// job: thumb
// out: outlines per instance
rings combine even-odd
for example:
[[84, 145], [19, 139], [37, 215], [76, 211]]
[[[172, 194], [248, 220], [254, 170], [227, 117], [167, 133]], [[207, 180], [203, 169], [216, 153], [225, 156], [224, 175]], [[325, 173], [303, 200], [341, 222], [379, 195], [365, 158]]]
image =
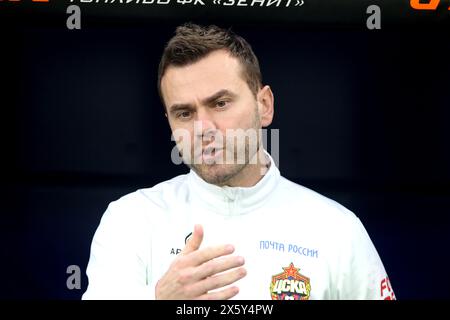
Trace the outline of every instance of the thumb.
[[187, 254], [192, 252], [198, 250], [203, 240], [203, 236], [204, 234], [202, 225], [198, 224], [194, 226], [194, 229], [192, 237], [188, 240], [182, 252], [182, 254]]

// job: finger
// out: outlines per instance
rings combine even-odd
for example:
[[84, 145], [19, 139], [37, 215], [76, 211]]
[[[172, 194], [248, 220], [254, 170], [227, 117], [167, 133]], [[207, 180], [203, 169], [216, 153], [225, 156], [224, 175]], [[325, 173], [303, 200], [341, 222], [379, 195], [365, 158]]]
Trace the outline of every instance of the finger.
[[189, 256], [189, 260], [188, 264], [192, 266], [199, 266], [213, 259], [233, 253], [235, 249], [233, 245], [228, 244], [226, 245], [222, 245], [210, 247], [192, 252]]
[[242, 268], [235, 269], [231, 271], [210, 277], [207, 278], [193, 285], [192, 288], [194, 296], [199, 296], [211, 290], [219, 289], [228, 285], [232, 284], [246, 276], [247, 272], [245, 268], [241, 267]]
[[220, 273], [239, 267], [243, 266], [245, 262], [244, 258], [240, 256], [229, 256], [231, 257], [226, 257], [218, 259], [214, 259], [206, 262], [198, 267], [195, 275], [198, 280], [213, 276]]
[[207, 293], [197, 298], [199, 300], [227, 300], [233, 297], [239, 293], [239, 288], [235, 286], [233, 286], [225, 289], [213, 292]]
[[192, 252], [198, 250], [203, 240], [203, 238], [204, 234], [202, 225], [198, 224], [194, 226], [194, 229], [192, 237], [187, 242], [184, 248], [181, 253], [182, 254], [187, 254]]

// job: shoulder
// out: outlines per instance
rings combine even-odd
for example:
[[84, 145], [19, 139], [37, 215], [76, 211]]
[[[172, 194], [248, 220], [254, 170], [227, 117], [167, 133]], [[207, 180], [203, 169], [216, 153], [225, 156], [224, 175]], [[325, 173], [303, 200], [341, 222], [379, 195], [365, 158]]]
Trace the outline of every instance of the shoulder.
[[286, 196], [292, 200], [295, 203], [303, 208], [304, 206], [308, 209], [317, 210], [324, 210], [327, 212], [334, 213], [343, 216], [354, 216], [353, 212], [352, 212], [345, 207], [339, 203], [309, 188], [296, 183], [285, 178], [281, 176], [280, 183], [278, 190], [282, 193], [282, 196]]
[[133, 192], [127, 194], [114, 201], [110, 202], [102, 220], [108, 219], [112, 219], [119, 223], [142, 222], [152, 216], [158, 215], [158, 213], [167, 211], [170, 205], [177, 202], [181, 198], [185, 197], [188, 191], [187, 182], [187, 174], [180, 175], [169, 180], [161, 182], [152, 187], [139, 189]]
[[127, 194], [116, 200], [110, 203], [114, 206], [133, 206], [145, 204], [146, 205], [152, 205], [156, 206], [163, 207], [167, 204], [167, 201], [183, 193], [187, 188], [187, 174], [183, 174], [185, 175], [180, 175], [168, 180], [159, 183], [152, 187], [139, 189], [131, 193]]
[[296, 208], [296, 212], [305, 213], [300, 215], [304, 218], [307, 217], [308, 219], [318, 221], [324, 224], [328, 224], [332, 225], [337, 223], [341, 227], [354, 225], [359, 223], [359, 219], [354, 213], [344, 206], [336, 201], [329, 198], [311, 189], [296, 183], [285, 178], [281, 177], [278, 191], [283, 200], [289, 202], [291, 208]]

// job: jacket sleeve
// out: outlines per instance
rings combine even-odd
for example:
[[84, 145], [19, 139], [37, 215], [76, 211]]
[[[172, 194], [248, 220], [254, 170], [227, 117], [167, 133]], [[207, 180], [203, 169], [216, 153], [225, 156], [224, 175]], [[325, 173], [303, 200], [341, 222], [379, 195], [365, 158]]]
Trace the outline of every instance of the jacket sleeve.
[[357, 300], [392, 300], [396, 298], [385, 269], [377, 251], [360, 219], [352, 214], [349, 220], [349, 224], [344, 235], [345, 240], [340, 249], [339, 268], [337, 292], [338, 299]]
[[87, 300], [110, 299], [154, 299], [154, 288], [149, 285], [147, 267], [150, 254], [147, 250], [152, 247], [145, 244], [151, 239], [143, 229], [145, 224], [139, 222], [133, 215], [132, 208], [115, 208], [113, 201], [108, 207], [102, 218], [93, 238], [87, 272], [89, 283], [88, 287], [81, 299]]

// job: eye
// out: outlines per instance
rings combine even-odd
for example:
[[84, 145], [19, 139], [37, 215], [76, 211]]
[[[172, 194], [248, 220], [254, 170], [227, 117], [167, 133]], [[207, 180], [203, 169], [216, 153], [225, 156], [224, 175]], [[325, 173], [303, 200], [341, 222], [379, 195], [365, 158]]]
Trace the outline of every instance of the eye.
[[216, 102], [216, 106], [219, 108], [223, 108], [227, 106], [228, 102], [229, 101], [224, 100], [220, 100]]
[[191, 112], [189, 111], [183, 111], [177, 114], [177, 118], [182, 119], [182, 120], [185, 119], [189, 119], [191, 116]]

